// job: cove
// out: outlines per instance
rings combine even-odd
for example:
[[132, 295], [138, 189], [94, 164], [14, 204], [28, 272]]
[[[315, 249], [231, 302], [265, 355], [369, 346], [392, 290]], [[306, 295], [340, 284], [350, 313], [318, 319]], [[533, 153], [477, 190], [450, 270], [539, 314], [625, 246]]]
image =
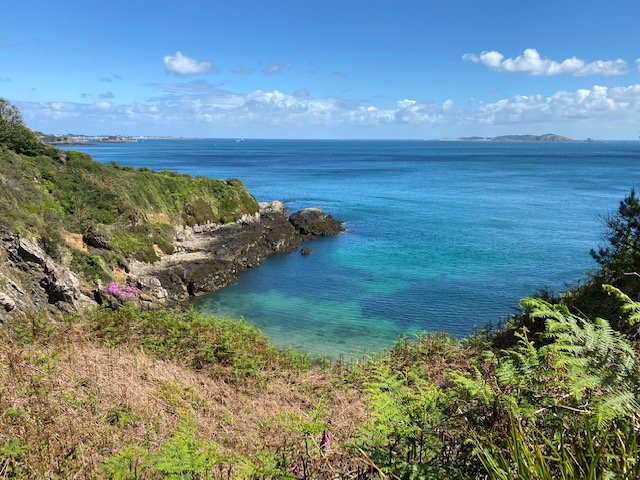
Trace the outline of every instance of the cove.
[[216, 178], [240, 178], [258, 201], [280, 200], [292, 211], [317, 206], [345, 222], [346, 231], [338, 237], [308, 243], [314, 253], [303, 257], [296, 252], [266, 259], [262, 267], [242, 273], [238, 284], [196, 298], [196, 305], [207, 313], [243, 319], [261, 328], [273, 342], [303, 351], [331, 355], [357, 355], [389, 346], [400, 335], [411, 335], [421, 330], [442, 331], [459, 336], [471, 334], [476, 326], [508, 319], [518, 300], [545, 286], [556, 290], [572, 284], [594, 265], [588, 251], [599, 244], [604, 227], [599, 217], [613, 211], [632, 186], [640, 185], [639, 142], [560, 143], [480, 142], [246, 140], [240, 144], [224, 139], [147, 141], [140, 143], [81, 147], [98, 161], [173, 170]]

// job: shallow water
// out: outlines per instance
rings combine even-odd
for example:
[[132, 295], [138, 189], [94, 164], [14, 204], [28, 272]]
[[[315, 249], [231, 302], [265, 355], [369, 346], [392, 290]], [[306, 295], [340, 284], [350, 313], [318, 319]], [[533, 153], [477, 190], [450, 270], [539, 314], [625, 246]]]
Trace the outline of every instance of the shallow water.
[[357, 355], [389, 346], [400, 335], [417, 333], [422, 330], [444, 330], [455, 335], [469, 335], [475, 326], [507, 319], [519, 299], [544, 286], [561, 289], [595, 266], [588, 251], [599, 243], [604, 228], [599, 216], [613, 211], [632, 186], [640, 185], [640, 142], [566, 143], [515, 143], [467, 142], [246, 140], [242, 144], [229, 140], [165, 140], [123, 144], [102, 144], [86, 147], [69, 147], [91, 153], [96, 160], [159, 170], [166, 169], [216, 178], [240, 178], [258, 201], [285, 200], [291, 211], [315, 205], [345, 221], [347, 231], [338, 237], [309, 242], [313, 255], [285, 254], [266, 259], [262, 267], [242, 273], [238, 284], [197, 298], [193, 303], [207, 313], [244, 319], [260, 327], [275, 343], [312, 353]]

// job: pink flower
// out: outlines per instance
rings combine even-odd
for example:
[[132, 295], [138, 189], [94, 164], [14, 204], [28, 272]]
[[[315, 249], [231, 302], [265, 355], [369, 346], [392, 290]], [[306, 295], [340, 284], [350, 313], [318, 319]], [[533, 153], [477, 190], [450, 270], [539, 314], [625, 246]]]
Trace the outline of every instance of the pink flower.
[[325, 450], [329, 449], [330, 445], [330, 433], [328, 430], [324, 430], [320, 436], [319, 439], [320, 444], [320, 448], [321, 450]]
[[122, 298], [129, 298], [135, 296], [141, 292], [141, 290], [135, 287], [126, 284], [122, 285], [118, 285], [117, 283], [113, 282], [108, 286], [108, 291], [115, 296], [118, 296]]
[[[295, 477], [298, 472], [297, 467], [295, 464], [291, 466], [291, 474]], [[299, 478], [304, 479], [305, 477], [304, 471], [299, 473]]]

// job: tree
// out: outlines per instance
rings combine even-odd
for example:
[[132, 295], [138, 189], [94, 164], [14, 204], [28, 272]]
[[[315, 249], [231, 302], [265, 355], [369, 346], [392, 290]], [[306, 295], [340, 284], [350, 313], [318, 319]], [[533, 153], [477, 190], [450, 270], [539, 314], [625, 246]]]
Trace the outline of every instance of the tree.
[[603, 219], [608, 231], [603, 235], [607, 245], [591, 250], [591, 255], [600, 265], [603, 274], [618, 278], [627, 273], [640, 272], [640, 199], [636, 193], [635, 188], [632, 188], [630, 194], [621, 201], [618, 210]]
[[27, 128], [24, 124], [21, 113], [17, 107], [11, 104], [5, 99], [0, 97], [0, 145], [3, 145], [17, 153], [31, 156], [55, 154], [55, 149], [47, 145], [31, 130]]
[[18, 108], [12, 105], [4, 98], [0, 98], [0, 143], [6, 143], [16, 129], [17, 128], [24, 125], [21, 114]]

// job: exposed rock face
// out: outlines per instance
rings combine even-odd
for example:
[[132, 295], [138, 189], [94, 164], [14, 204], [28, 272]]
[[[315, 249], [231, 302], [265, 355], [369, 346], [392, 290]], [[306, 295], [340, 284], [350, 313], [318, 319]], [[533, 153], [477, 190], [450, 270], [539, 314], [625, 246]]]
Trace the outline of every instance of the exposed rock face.
[[0, 317], [9, 312], [15, 313], [34, 312], [44, 310], [48, 305], [53, 305], [65, 311], [73, 311], [94, 302], [82, 292], [80, 280], [71, 270], [55, 262], [35, 243], [20, 237], [16, 234], [4, 228], [0, 228]]
[[97, 228], [92, 226], [84, 233], [82, 239], [85, 244], [96, 248], [100, 248], [110, 250], [114, 249], [109, 245], [107, 237], [104, 232], [100, 232]]
[[143, 291], [148, 291], [143, 285], [151, 278], [157, 279], [167, 295], [162, 302], [172, 304], [200, 292], [213, 291], [236, 282], [240, 271], [259, 265], [262, 258], [277, 253], [295, 250], [301, 242], [319, 235], [334, 235], [343, 231], [342, 223], [325, 214], [318, 208], [308, 209], [294, 214], [287, 220], [287, 208], [279, 200], [269, 203], [261, 203], [259, 212], [253, 215], [247, 215], [237, 222], [221, 225], [208, 225], [203, 229], [187, 227], [178, 231], [175, 253], [161, 257], [160, 261], [152, 264], [131, 262], [128, 283], [139, 286]]

